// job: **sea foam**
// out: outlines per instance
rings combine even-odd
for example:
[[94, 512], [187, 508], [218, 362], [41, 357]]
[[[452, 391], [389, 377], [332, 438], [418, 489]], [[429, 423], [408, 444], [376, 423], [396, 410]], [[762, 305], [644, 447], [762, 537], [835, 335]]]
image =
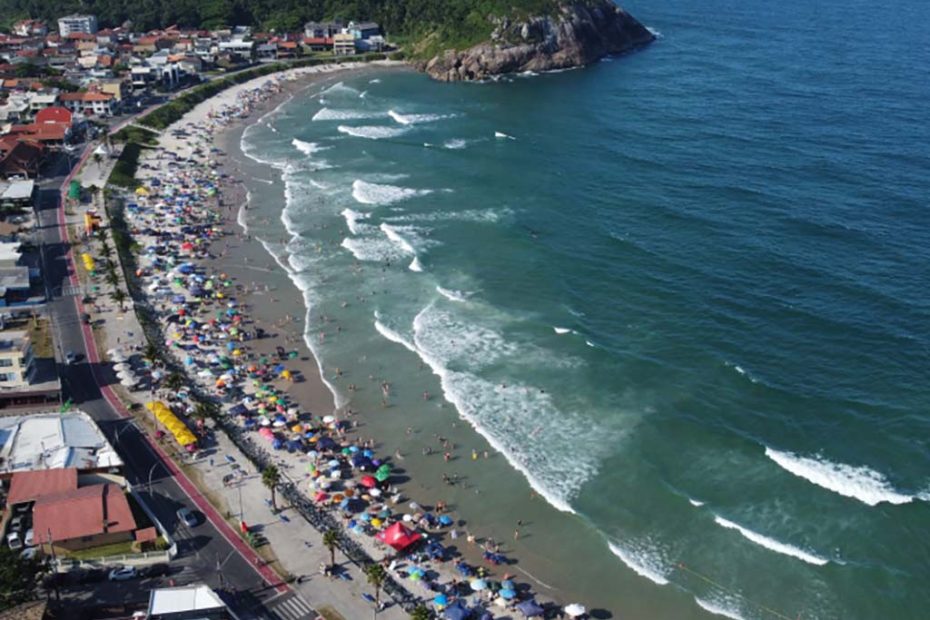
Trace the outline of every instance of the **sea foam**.
[[401, 114], [393, 110], [389, 110], [387, 114], [396, 122], [402, 125], [411, 125], [420, 123], [431, 122], [448, 118], [452, 115], [434, 114]]
[[384, 139], [398, 137], [406, 133], [408, 129], [404, 127], [372, 126], [353, 126], [339, 125], [337, 128], [339, 132], [356, 137], [368, 139]]
[[423, 272], [423, 267], [419, 260], [419, 257], [415, 256], [411, 262], [408, 267], [410, 271], [419, 272]]
[[352, 234], [356, 235], [360, 234], [362, 228], [359, 221], [367, 219], [368, 215], [363, 213], [358, 212], [348, 208], [346, 208], [341, 212], [346, 222], [348, 228]]
[[827, 564], [829, 560], [809, 552], [805, 550], [763, 535], [742, 526], [717, 515], [715, 515], [715, 522], [722, 527], [729, 529], [734, 529], [747, 539], [774, 552], [793, 557], [799, 559], [808, 563], [820, 566]]
[[735, 609], [733, 604], [728, 601], [721, 600], [716, 598], [709, 600], [695, 597], [695, 601], [700, 607], [713, 614], [734, 620], [744, 620], [743, 616]]
[[382, 112], [359, 110], [341, 109], [335, 109], [323, 107], [313, 115], [311, 121], [330, 121], [353, 120], [377, 118], [386, 118], [388, 115]]
[[352, 196], [358, 203], [369, 205], [389, 205], [404, 200], [433, 193], [428, 189], [415, 189], [386, 184], [368, 182], [357, 178], [352, 184]]
[[639, 575], [648, 579], [658, 585], [665, 585], [669, 583], [666, 570], [654, 553], [630, 546], [623, 546], [614, 542], [609, 542], [608, 545], [612, 553], [616, 556], [629, 568]]
[[454, 290], [446, 289], [437, 285], [435, 290], [442, 296], [451, 301], [462, 303], [467, 302], [470, 295], [470, 293]]
[[299, 151], [310, 157], [311, 155], [330, 147], [323, 147], [316, 143], [303, 141], [294, 137], [291, 144]]
[[915, 500], [914, 496], [897, 492], [882, 474], [867, 467], [834, 463], [818, 457], [805, 457], [789, 452], [785, 452], [766, 447], [765, 454], [785, 470], [816, 485], [847, 497], [855, 499], [871, 506], [884, 502], [895, 504], [905, 504]]

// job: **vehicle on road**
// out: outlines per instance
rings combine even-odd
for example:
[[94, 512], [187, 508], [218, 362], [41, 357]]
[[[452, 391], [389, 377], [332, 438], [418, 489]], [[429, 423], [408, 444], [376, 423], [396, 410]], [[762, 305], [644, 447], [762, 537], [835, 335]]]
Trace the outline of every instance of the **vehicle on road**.
[[138, 575], [137, 571], [135, 567], [129, 566], [131, 567], [118, 567], [111, 570], [108, 575], [108, 579], [111, 581], [123, 581], [136, 578]]
[[178, 510], [177, 512], [177, 516], [179, 520], [189, 527], [193, 528], [198, 524], [198, 520], [196, 514], [192, 511], [186, 507]]
[[7, 543], [10, 549], [14, 551], [21, 549], [24, 546], [18, 532], [12, 532], [7, 535]]
[[67, 364], [72, 365], [78, 362], [80, 358], [79, 354], [73, 351], [68, 351], [65, 356]]
[[171, 571], [170, 566], [166, 563], [157, 563], [145, 567], [140, 570], [141, 575], [144, 577], [159, 577], [169, 575]]

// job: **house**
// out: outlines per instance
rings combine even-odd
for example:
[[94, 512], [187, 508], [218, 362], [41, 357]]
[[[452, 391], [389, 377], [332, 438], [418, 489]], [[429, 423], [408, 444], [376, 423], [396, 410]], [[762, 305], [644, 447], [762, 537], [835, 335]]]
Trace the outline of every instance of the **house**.
[[24, 503], [33, 502], [44, 496], [60, 493], [78, 488], [78, 470], [74, 468], [57, 468], [15, 472], [10, 479], [9, 490], [6, 501], [8, 506], [13, 506]]
[[312, 52], [317, 52], [332, 51], [334, 43], [332, 37], [305, 37], [302, 41], [305, 50]]
[[48, 28], [44, 21], [32, 19], [26, 19], [17, 22], [14, 24], [13, 29], [14, 34], [24, 37], [32, 37], [45, 36], [48, 32]]
[[333, 21], [329, 22], [309, 22], [304, 25], [304, 34], [305, 38], [331, 38], [336, 34], [342, 32], [344, 25], [341, 21]]
[[227, 607], [216, 593], [204, 584], [193, 584], [179, 587], [153, 589], [150, 593], [150, 598], [146, 616], [147, 620], [222, 620], [233, 618]]
[[118, 109], [122, 105], [123, 101], [131, 95], [132, 88], [130, 82], [123, 78], [102, 78], [95, 81], [93, 85], [99, 92], [113, 96], [115, 105]]
[[254, 56], [255, 50], [255, 41], [237, 37], [226, 41], [221, 41], [218, 46], [219, 53], [228, 55], [232, 58], [244, 61], [251, 61]]
[[386, 44], [384, 37], [381, 35], [373, 35], [366, 38], [362, 38], [356, 39], [356, 46], [359, 51], [366, 52], [381, 52], [384, 48]]
[[33, 178], [37, 176], [40, 163], [46, 149], [38, 142], [11, 136], [11, 140], [0, 139], [0, 175], [5, 177], [18, 176]]
[[277, 58], [277, 51], [278, 47], [276, 43], [270, 42], [258, 44], [255, 49], [256, 58], [260, 60], [273, 60]]
[[115, 113], [116, 105], [113, 95], [106, 93], [95, 91], [87, 91], [89, 92], [67, 93], [63, 93], [60, 97], [61, 102], [71, 111], [81, 113], [85, 116], [109, 117]]
[[124, 491], [115, 483], [101, 483], [42, 496], [36, 500], [33, 509], [33, 526], [36, 544], [51, 546], [72, 551], [133, 540], [136, 523]]
[[356, 53], [355, 40], [355, 36], [350, 33], [340, 33], [333, 35], [333, 53], [337, 56], [342, 56], [353, 55]]
[[[29, 385], [32, 379], [34, 357], [32, 352], [30, 332], [22, 330], [2, 330], [0, 334], [0, 388], [21, 388]], [[25, 271], [25, 285], [27, 292], [29, 287], [28, 274], [28, 268], [22, 267]], [[7, 270], [3, 268], [0, 272]]]
[[98, 28], [97, 17], [93, 15], [84, 15], [74, 14], [69, 16], [63, 17], [58, 19], [58, 24], [59, 32], [62, 37], [66, 37], [73, 33], [97, 34]]
[[380, 26], [376, 23], [372, 22], [349, 22], [348, 26], [345, 29], [345, 31], [352, 34], [357, 39], [367, 39], [381, 34]]
[[298, 54], [300, 49], [296, 41], [280, 41], [277, 45], [277, 58], [282, 59], [295, 58]]

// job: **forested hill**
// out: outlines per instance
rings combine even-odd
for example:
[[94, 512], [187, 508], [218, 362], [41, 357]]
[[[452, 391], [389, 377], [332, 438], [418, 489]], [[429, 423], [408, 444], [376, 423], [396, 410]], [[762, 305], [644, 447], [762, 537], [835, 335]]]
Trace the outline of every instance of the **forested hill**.
[[248, 25], [265, 30], [284, 32], [298, 32], [306, 21], [339, 18], [345, 20], [376, 20], [390, 36], [420, 39], [432, 34], [438, 44], [454, 47], [462, 47], [476, 43], [487, 37], [492, 29], [488, 16], [517, 17], [549, 13], [558, 3], [554, 0], [0, 0], [0, 9], [7, 24], [23, 17], [44, 18], [54, 30], [56, 18], [75, 12], [96, 14], [102, 27], [117, 27], [129, 19], [135, 30], [146, 30], [173, 25], [193, 27], [214, 28], [231, 25]]

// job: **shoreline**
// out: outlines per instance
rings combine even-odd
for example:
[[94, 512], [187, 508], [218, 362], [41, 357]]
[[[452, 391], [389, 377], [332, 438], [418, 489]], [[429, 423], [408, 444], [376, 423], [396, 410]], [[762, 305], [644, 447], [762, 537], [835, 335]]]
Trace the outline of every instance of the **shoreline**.
[[[288, 395], [304, 410], [311, 414], [329, 413], [338, 407], [337, 391], [326, 380], [322, 363], [308, 343], [300, 318], [281, 314], [290, 305], [279, 301], [285, 295], [300, 297], [300, 293], [277, 258], [269, 256], [263, 244], [251, 243], [255, 238], [249, 233], [247, 207], [249, 196], [248, 185], [241, 177], [235, 154], [244, 159], [249, 157], [239, 149], [238, 141], [249, 126], [260, 121], [296, 94], [319, 83], [318, 79], [310, 79], [255, 103], [244, 117], [234, 119], [225, 126], [217, 129], [211, 140], [215, 148], [220, 148], [219, 158], [226, 160], [220, 178], [220, 209], [225, 236], [210, 247], [210, 254], [201, 262], [211, 270], [218, 270], [235, 281], [246, 300], [241, 307], [249, 313], [247, 323], [264, 330], [271, 336], [248, 342], [256, 355], [265, 356], [272, 354], [282, 334], [271, 331], [280, 329], [289, 348], [295, 343], [300, 356], [289, 361], [299, 379], [288, 388]], [[187, 132], [180, 139], [171, 136], [176, 130], [204, 123], [211, 115], [211, 111], [236, 102], [240, 94], [276, 78], [264, 76], [229, 89], [202, 103], [165, 131], [160, 142], [162, 148], [176, 156], [185, 152]], [[410, 489], [416, 497], [429, 496], [428, 487], [417, 488], [415, 484], [404, 481], [404, 495]], [[469, 562], [481, 563], [481, 552], [475, 543], [473, 552], [466, 548], [462, 554]], [[318, 78], [343, 68], [336, 65], [329, 71], [294, 71], [315, 74], [307, 77]], [[311, 310], [303, 299], [298, 299], [308, 317]], [[265, 280], [262, 285], [254, 281], [245, 286], [250, 276]], [[365, 427], [356, 420], [353, 424], [356, 431]], [[365, 69], [354, 64], [345, 69]], [[231, 260], [233, 256], [244, 259], [242, 263]], [[299, 342], [310, 352], [305, 356]], [[278, 85], [288, 77], [277, 77]]]

